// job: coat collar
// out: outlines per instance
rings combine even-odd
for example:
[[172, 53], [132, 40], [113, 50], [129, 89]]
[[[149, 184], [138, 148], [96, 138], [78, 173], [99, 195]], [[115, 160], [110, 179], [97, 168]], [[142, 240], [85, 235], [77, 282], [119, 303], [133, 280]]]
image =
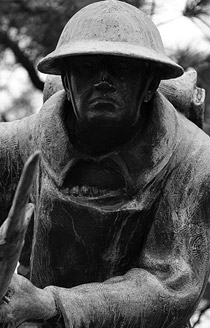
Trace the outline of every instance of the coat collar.
[[132, 188], [135, 195], [125, 206], [126, 209], [132, 210], [141, 209], [149, 204], [152, 198], [151, 191], [155, 195], [169, 167], [178, 142], [179, 129], [178, 120], [178, 115], [172, 104], [165, 99], [162, 95], [157, 92], [154, 99], [154, 104], [150, 121], [145, 129], [132, 140], [126, 144], [112, 152], [101, 157], [93, 158], [74, 147], [69, 139], [64, 120], [66, 110], [72, 110], [67, 101], [66, 96], [64, 91], [60, 91], [51, 97], [44, 105], [39, 114], [36, 128], [37, 146], [42, 151], [42, 163], [43, 167], [57, 186], [61, 187], [66, 176], [71, 166], [77, 161], [88, 158], [95, 161], [111, 160], [116, 163], [124, 173], [127, 184]]

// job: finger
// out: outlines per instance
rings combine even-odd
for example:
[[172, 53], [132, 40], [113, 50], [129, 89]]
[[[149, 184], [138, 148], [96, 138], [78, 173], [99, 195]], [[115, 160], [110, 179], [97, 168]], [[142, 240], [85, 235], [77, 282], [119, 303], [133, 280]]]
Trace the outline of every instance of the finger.
[[27, 229], [27, 226], [33, 213], [34, 205], [32, 204], [27, 204], [26, 209], [24, 227], [18, 232], [12, 235], [14, 236], [8, 240], [5, 236], [5, 232], [4, 225], [7, 226], [6, 220], [3, 225], [0, 229], [0, 301], [4, 297], [7, 292], [9, 286], [18, 262], [24, 243], [25, 234]]
[[18, 184], [10, 211], [8, 217], [8, 222], [7, 220], [8, 225], [6, 233], [6, 238], [9, 239], [17, 232], [21, 231], [24, 225], [25, 217], [25, 212], [31, 190], [31, 189], [36, 172], [40, 156], [40, 152], [37, 152], [30, 156], [25, 165], [22, 172], [20, 180]]

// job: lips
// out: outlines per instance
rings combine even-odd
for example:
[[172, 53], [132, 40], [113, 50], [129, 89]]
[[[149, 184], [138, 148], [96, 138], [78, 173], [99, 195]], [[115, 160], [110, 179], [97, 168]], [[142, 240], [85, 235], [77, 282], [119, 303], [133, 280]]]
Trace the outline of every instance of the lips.
[[103, 95], [97, 96], [92, 98], [91, 100], [90, 98], [90, 105], [94, 106], [101, 104], [112, 104], [114, 106], [119, 105], [119, 101], [113, 97], [109, 97], [106, 93]]
[[115, 111], [115, 104], [114, 104], [111, 102], [106, 102], [108, 101], [104, 102], [103, 101], [99, 102], [92, 103], [94, 104], [92, 105], [94, 109], [95, 110], [106, 111], [108, 110]]

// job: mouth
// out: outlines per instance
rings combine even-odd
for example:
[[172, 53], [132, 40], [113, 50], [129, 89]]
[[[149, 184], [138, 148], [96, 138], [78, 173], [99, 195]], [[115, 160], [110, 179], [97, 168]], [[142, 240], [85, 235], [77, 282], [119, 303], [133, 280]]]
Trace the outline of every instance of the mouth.
[[98, 102], [98, 101], [94, 103], [93, 102], [92, 108], [97, 111], [104, 111], [102, 112], [106, 111], [113, 112], [115, 111], [115, 104], [113, 102], [103, 101]]
[[94, 99], [94, 100], [90, 102], [89, 111], [89, 118], [93, 119], [98, 124], [105, 126], [108, 125], [112, 125], [114, 121], [115, 122], [118, 117], [119, 107], [118, 103], [113, 100], [105, 99], [99, 98], [101, 99]]
[[95, 107], [99, 106], [100, 107], [101, 105], [105, 105], [109, 106], [107, 105], [117, 106], [119, 105], [117, 100], [115, 98], [108, 96], [105, 92], [105, 94], [98, 96], [94, 97], [91, 99], [90, 100], [90, 105], [95, 108]]
[[83, 205], [95, 208], [106, 209], [115, 209], [125, 202], [128, 197], [127, 192], [125, 181], [121, 173], [115, 168], [108, 166], [104, 165], [100, 166], [94, 163], [89, 163], [85, 162], [76, 166], [71, 170], [66, 179], [64, 184], [63, 193], [69, 197], [72, 201], [77, 203]]

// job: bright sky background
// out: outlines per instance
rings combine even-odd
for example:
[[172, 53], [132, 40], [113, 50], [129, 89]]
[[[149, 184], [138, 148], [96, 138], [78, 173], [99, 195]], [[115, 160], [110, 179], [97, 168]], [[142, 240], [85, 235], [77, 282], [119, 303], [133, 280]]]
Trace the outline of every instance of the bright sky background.
[[[203, 31], [207, 31], [206, 32], [210, 38], [210, 30], [202, 23], [198, 19], [194, 22], [190, 19], [181, 15], [186, 3], [186, 0], [158, 0], [158, 4], [156, 9], [160, 14], [154, 15], [153, 19], [159, 30], [163, 40], [164, 46], [167, 48], [174, 49], [186, 47], [188, 45], [192, 46], [199, 51], [206, 51], [210, 53], [209, 41], [205, 40]], [[210, 22], [210, 16], [209, 18], [209, 24]], [[165, 22], [165, 24], [162, 23]]]
[[[31, 83], [29, 80], [27, 71], [19, 64], [15, 63], [15, 59], [12, 51], [8, 49], [5, 53], [4, 59], [1, 61], [0, 66], [0, 114], [5, 112], [8, 107], [9, 109], [14, 99], [18, 99], [23, 92], [27, 92], [27, 89], [30, 93]], [[35, 112], [39, 111], [42, 104], [42, 92], [38, 90], [34, 90], [32, 97], [32, 105]], [[15, 112], [9, 114], [9, 120], [13, 120], [16, 119]], [[12, 66], [12, 71], [11, 69]]]

